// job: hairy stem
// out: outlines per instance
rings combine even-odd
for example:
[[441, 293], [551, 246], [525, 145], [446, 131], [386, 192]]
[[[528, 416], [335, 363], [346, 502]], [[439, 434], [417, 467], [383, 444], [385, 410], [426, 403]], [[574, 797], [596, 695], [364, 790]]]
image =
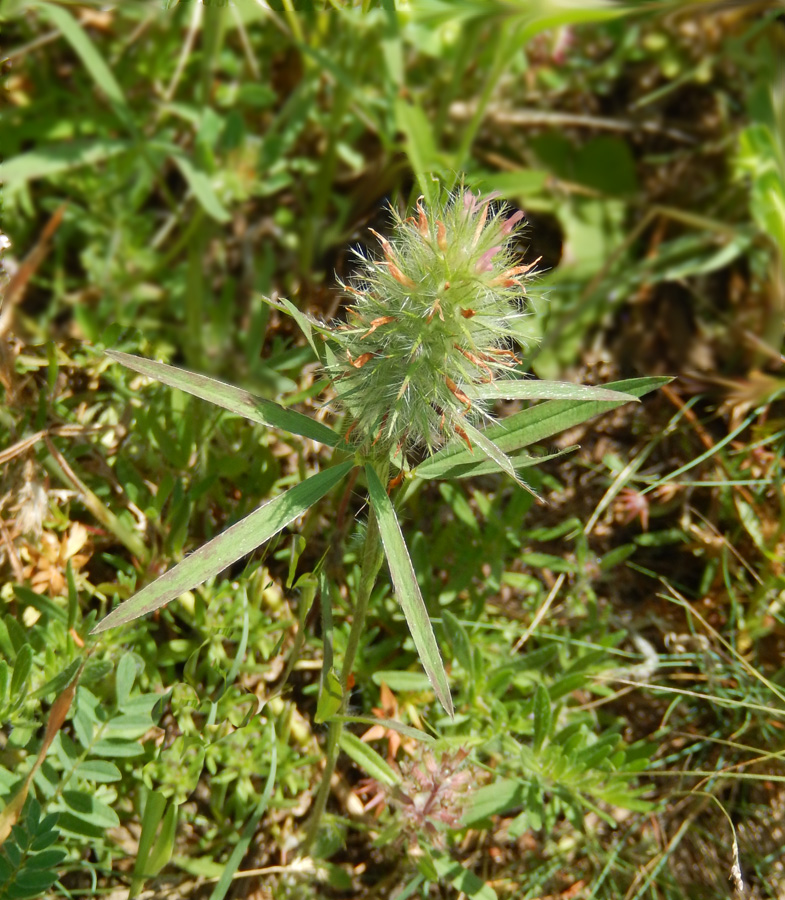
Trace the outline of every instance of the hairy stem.
[[[384, 556], [378, 524], [374, 510], [371, 506], [362, 554], [360, 581], [353, 614], [353, 619], [341, 669], [341, 683], [343, 700], [339, 715], [330, 720], [325, 750], [326, 756], [325, 765], [318, 792], [315, 799], [302, 849], [304, 856], [310, 852], [317, 837], [329, 794], [339, 752], [340, 737], [344, 726], [342, 715], [345, 715], [349, 697], [348, 683], [354, 664], [365, 624], [369, 602]], [[387, 459], [375, 467], [385, 482], [389, 471], [389, 463]]]

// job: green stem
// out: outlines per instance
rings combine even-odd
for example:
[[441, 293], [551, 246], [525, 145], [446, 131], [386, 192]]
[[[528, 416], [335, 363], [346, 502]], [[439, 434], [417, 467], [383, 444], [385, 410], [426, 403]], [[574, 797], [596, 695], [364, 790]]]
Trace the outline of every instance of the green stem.
[[341, 673], [341, 678], [345, 706], [348, 693], [348, 683], [353, 667], [366, 619], [369, 600], [383, 559], [383, 551], [378, 523], [373, 507], [371, 507], [368, 521], [363, 553], [360, 583], [353, 616], [353, 621], [345, 651]]
[[[344, 724], [342, 716], [346, 713], [349, 695], [348, 684], [364, 629], [370, 599], [384, 556], [378, 524], [374, 510], [371, 506], [369, 516], [362, 556], [360, 581], [353, 616], [353, 620], [344, 655], [341, 671], [343, 702], [339, 715], [330, 720], [325, 751], [326, 757], [323, 775], [315, 800], [302, 849], [304, 856], [310, 852], [318, 833], [330, 791], [332, 778], [337, 762], [340, 746], [340, 739]], [[389, 471], [389, 461], [385, 460], [376, 465], [382, 483], [386, 482]]]

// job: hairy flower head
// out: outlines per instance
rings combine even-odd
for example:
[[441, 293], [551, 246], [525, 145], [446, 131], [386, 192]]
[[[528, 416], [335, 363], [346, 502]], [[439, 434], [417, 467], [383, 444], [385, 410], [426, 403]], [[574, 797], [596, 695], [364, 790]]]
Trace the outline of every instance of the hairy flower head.
[[462, 188], [439, 207], [427, 211], [420, 198], [413, 216], [403, 220], [396, 214], [391, 239], [375, 234], [381, 244], [382, 258], [369, 258], [359, 254], [362, 270], [343, 288], [349, 300], [347, 322], [332, 330], [333, 345], [328, 356], [328, 369], [340, 401], [351, 418], [350, 428], [353, 441], [379, 449], [425, 446], [429, 450], [456, 435], [471, 443], [461, 423], [479, 424], [488, 414], [482, 403], [470, 399], [471, 386], [508, 374], [517, 361], [511, 347], [521, 338], [515, 324], [524, 314], [524, 278], [536, 264], [518, 265], [513, 243], [524, 213], [491, 207], [496, 194], [482, 197]]

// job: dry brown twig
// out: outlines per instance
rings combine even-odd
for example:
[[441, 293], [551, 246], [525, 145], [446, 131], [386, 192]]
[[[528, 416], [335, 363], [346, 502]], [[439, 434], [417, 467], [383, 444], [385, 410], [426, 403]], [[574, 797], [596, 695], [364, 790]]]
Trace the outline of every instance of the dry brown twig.
[[10, 329], [14, 306], [20, 302], [23, 297], [30, 280], [46, 256], [49, 248], [49, 242], [61, 223], [67, 206], [63, 203], [53, 214], [44, 227], [36, 244], [15, 271], [6, 287], [0, 308], [0, 339]]

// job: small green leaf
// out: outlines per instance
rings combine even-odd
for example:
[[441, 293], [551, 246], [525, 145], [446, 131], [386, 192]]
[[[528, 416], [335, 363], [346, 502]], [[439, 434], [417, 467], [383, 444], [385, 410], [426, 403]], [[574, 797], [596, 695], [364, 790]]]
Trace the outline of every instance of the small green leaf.
[[497, 900], [497, 895], [493, 888], [472, 872], [464, 867], [461, 863], [452, 859], [447, 853], [432, 848], [430, 851], [436, 871], [440, 879], [451, 883], [455, 889], [462, 893], [472, 900]]
[[[4, 854], [15, 869], [18, 869], [22, 860], [22, 851], [19, 845], [13, 841], [9, 841], [4, 847]], [[18, 829], [17, 836], [21, 843], [25, 841], [24, 831], [22, 829]]]
[[357, 736], [346, 730], [342, 730], [339, 741], [341, 748], [365, 773], [379, 782], [388, 786], [392, 786], [398, 783], [399, 777], [389, 764], [377, 753]]
[[76, 767], [73, 774], [75, 778], [99, 784], [102, 783], [112, 783], [121, 780], [122, 776], [120, 771], [114, 763], [102, 760], [85, 760]]
[[145, 751], [141, 744], [135, 741], [127, 741], [112, 739], [101, 739], [90, 745], [90, 751], [94, 756], [105, 757], [110, 759], [129, 758], [133, 758], [142, 754]]
[[458, 619], [449, 610], [445, 609], [442, 614], [442, 622], [454, 654], [464, 671], [473, 679], [474, 675], [474, 660], [471, 642], [465, 629]]
[[454, 711], [447, 678], [432, 627], [393, 506], [374, 468], [367, 463], [366, 472], [370, 500], [378, 520], [379, 529], [397, 599], [402, 608], [422, 664], [437, 697], [452, 718]]
[[514, 818], [507, 828], [507, 833], [516, 840], [522, 836], [530, 827], [528, 812], [525, 810]]
[[16, 657], [11, 678], [10, 693], [10, 697], [12, 701], [19, 699], [25, 692], [26, 686], [32, 667], [34, 653], [31, 644], [25, 643], [19, 650]]
[[292, 302], [282, 297], [278, 303], [269, 298], [264, 297], [264, 302], [293, 318], [302, 332], [317, 358], [324, 364], [325, 352], [325, 346], [314, 337], [314, 330], [322, 331], [317, 322], [297, 308]]
[[[286, 586], [287, 590], [291, 589], [294, 582], [298, 563], [301, 555], [305, 549], [307, 545], [305, 537], [301, 535], [293, 535], [291, 543], [291, 547], [288, 566], [288, 573], [286, 581]], [[313, 578], [313, 586], [314, 590], [310, 600], [312, 601], [315, 596], [315, 592], [317, 581]]]
[[533, 723], [533, 748], [537, 752], [543, 745], [550, 732], [552, 721], [552, 715], [550, 699], [548, 692], [542, 685], [538, 685], [536, 691], [534, 698]]
[[55, 848], [30, 855], [26, 861], [25, 865], [27, 869], [51, 869], [59, 865], [66, 858], [67, 854], [65, 850], [59, 848]]
[[471, 804], [463, 817], [463, 824], [469, 826], [495, 815], [501, 814], [521, 804], [525, 794], [526, 783], [520, 780], [504, 779], [497, 779], [491, 784], [480, 788], [471, 795]]
[[134, 740], [143, 736], [153, 725], [151, 715], [143, 713], [136, 713], [116, 716], [107, 723], [102, 732], [105, 739], [110, 740]]
[[585, 769], [587, 769], [595, 767], [610, 755], [621, 740], [620, 734], [612, 733], [603, 735], [592, 744], [575, 755], [575, 761]]
[[168, 805], [158, 834], [144, 870], [145, 876], [156, 876], [171, 858], [176, 832], [178, 813], [178, 808], [176, 804], [170, 801]]
[[58, 879], [58, 873], [51, 871], [39, 871], [27, 868], [17, 874], [13, 883], [8, 893], [8, 897], [12, 900], [25, 900], [40, 897]]
[[[6, 623], [3, 619], [0, 619], [0, 652], [8, 661], [13, 661], [16, 655], [17, 648]], [[21, 644], [25, 644], [24, 639]]]
[[39, 611], [41, 614], [61, 623], [65, 624], [67, 620], [67, 612], [47, 597], [21, 585], [14, 585], [13, 590], [15, 595], [21, 603], [22, 607], [29, 606]]
[[72, 559], [68, 559], [66, 566], [66, 577], [68, 593], [67, 620], [67, 627], [69, 631], [75, 628], [80, 609], [79, 608], [79, 597], [73, 570]]
[[340, 678], [332, 666], [326, 673], [320, 690], [315, 717], [316, 724], [323, 724], [329, 720], [341, 709], [343, 702], [343, 693]]
[[376, 685], [386, 684], [393, 692], [401, 692], [418, 693], [430, 689], [430, 682], [428, 678], [424, 673], [404, 670], [377, 670], [370, 675]]
[[65, 790], [61, 793], [63, 799], [73, 814], [82, 822], [88, 825], [104, 829], [119, 827], [120, 821], [115, 811], [96, 797], [85, 791]]
[[368, 726], [380, 725], [386, 729], [395, 731], [403, 735], [411, 738], [417, 741], [429, 744], [435, 743], [435, 739], [430, 735], [425, 732], [392, 719], [361, 716], [342, 715], [337, 717], [342, 721], [346, 722], [362, 724]]
[[0, 636], [5, 637], [6, 633], [10, 644], [10, 649], [2, 648], [9, 658], [14, 659], [23, 646], [28, 645], [28, 635], [26, 630], [11, 613], [6, 613], [3, 618], [3, 622], [4, 628], [0, 629]]
[[115, 680], [115, 694], [118, 708], [120, 708], [128, 701], [135, 678], [137, 670], [136, 661], [132, 653], [125, 653], [121, 658], [118, 664]]
[[9, 860], [2, 855], [0, 855], [0, 884], [9, 884], [14, 874], [14, 869]]
[[7, 663], [4, 659], [0, 659], [0, 708], [2, 708], [5, 703], [9, 682], [9, 667]]
[[39, 825], [39, 832], [30, 845], [30, 849], [35, 852], [43, 850], [55, 843], [60, 839], [60, 833], [53, 827], [60, 816], [56, 812], [46, 818], [55, 820], [50, 822], [47, 829], [42, 829]]
[[588, 679], [586, 675], [581, 673], [573, 673], [557, 679], [550, 685], [548, 692], [551, 701], [554, 702], [578, 689], [584, 687]]
[[156, 610], [212, 577], [268, 540], [319, 500], [347, 474], [354, 465], [353, 461], [346, 461], [315, 475], [268, 502], [187, 557], [180, 563], [111, 612], [90, 633], [97, 634], [131, 621]]
[[83, 660], [77, 657], [64, 669], [43, 685], [31, 693], [31, 697], [35, 699], [43, 698], [51, 694], [59, 694], [73, 679], [82, 664]]
[[538, 831], [542, 828], [545, 816], [545, 807], [542, 788], [537, 780], [533, 780], [528, 786], [525, 806], [531, 828]]
[[209, 216], [220, 223], [224, 223], [230, 220], [230, 214], [220, 201], [213, 188], [209, 175], [197, 167], [188, 155], [173, 145], [164, 145], [167, 152], [174, 161], [185, 179], [194, 197]]
[[73, 711], [72, 722], [74, 732], [80, 744], [86, 749], [92, 747], [94, 731], [98, 723], [95, 718], [94, 713], [87, 704], [81, 702], [81, 697], [84, 689], [82, 686], [77, 694], [77, 702], [76, 707]]
[[261, 398], [241, 389], [209, 377], [151, 360], [114, 350], [107, 350], [106, 355], [125, 366], [144, 375], [228, 410], [247, 419], [331, 446], [337, 446], [341, 441], [340, 436], [327, 426], [293, 410], [286, 409], [271, 401]]
[[636, 165], [630, 145], [626, 139], [607, 135], [593, 138], [586, 142], [577, 154], [574, 163], [574, 180], [601, 192], [613, 196], [632, 195], [638, 190], [638, 182], [636, 172]]

